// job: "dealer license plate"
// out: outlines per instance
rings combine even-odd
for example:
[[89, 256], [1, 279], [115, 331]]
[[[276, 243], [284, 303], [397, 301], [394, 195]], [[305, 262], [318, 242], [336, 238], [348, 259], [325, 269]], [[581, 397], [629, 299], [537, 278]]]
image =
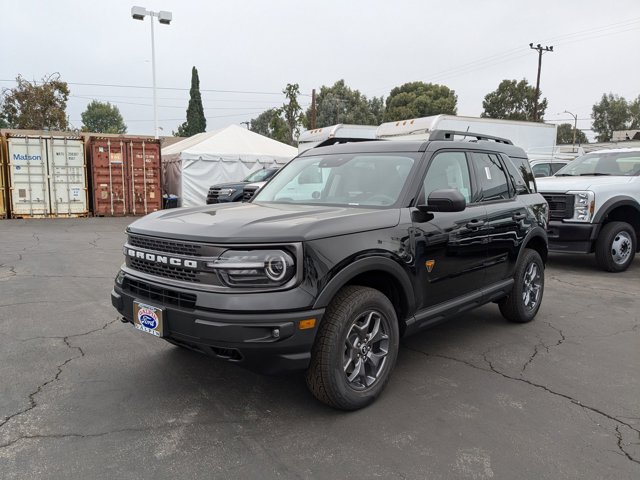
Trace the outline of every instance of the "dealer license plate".
[[161, 308], [156, 307], [137, 301], [133, 301], [133, 319], [135, 328], [142, 331], [158, 337], [163, 337], [163, 312]]

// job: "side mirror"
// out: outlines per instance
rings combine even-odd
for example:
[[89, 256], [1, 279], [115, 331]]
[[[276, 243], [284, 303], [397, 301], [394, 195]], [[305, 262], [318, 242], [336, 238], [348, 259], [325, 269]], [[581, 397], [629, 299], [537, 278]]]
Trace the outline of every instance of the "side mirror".
[[536, 177], [534, 178], [537, 178], [546, 177], [545, 173], [541, 172], [536, 172], [534, 176]]
[[417, 207], [420, 212], [459, 212], [465, 210], [466, 206], [466, 198], [456, 189], [441, 189], [432, 191], [428, 197], [426, 205], [418, 205]]

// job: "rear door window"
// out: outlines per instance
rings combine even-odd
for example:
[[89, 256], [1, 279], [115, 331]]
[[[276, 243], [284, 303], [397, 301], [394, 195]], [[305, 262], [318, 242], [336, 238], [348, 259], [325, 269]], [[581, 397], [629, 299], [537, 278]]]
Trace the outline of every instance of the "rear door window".
[[505, 168], [497, 154], [474, 152], [472, 154], [480, 191], [481, 201], [494, 201], [510, 199], [515, 192], [510, 187], [507, 174]]

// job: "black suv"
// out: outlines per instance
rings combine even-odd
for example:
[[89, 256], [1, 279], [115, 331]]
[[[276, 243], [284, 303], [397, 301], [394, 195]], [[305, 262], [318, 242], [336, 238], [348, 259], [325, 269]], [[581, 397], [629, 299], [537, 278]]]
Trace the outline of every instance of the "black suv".
[[532, 321], [542, 302], [547, 245], [547, 203], [535, 190], [535, 182], [524, 151], [505, 140], [467, 133], [460, 134], [474, 141], [456, 141], [456, 132], [434, 131], [428, 141], [368, 141], [343, 143], [308, 150], [288, 164], [248, 202], [156, 212], [134, 222], [127, 228], [126, 261], [116, 278], [111, 301], [126, 321], [138, 329], [175, 344], [268, 373], [305, 369], [308, 386], [318, 399], [336, 408], [351, 410], [368, 405], [382, 392], [396, 361], [400, 338], [485, 303], [496, 302], [506, 319], [516, 322]]
[[243, 200], [244, 189], [247, 184], [258, 182], [265, 182], [273, 176], [279, 169], [274, 167], [260, 169], [253, 172], [239, 182], [232, 182], [211, 186], [208, 191], [206, 202], [208, 204], [235, 202]]

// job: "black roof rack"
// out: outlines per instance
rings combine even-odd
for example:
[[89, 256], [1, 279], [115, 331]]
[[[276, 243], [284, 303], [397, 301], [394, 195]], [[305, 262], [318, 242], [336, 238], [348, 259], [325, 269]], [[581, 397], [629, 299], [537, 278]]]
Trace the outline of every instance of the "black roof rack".
[[370, 141], [378, 141], [382, 139], [359, 138], [341, 137], [334, 137], [326, 140], [320, 143], [312, 148], [316, 148], [328, 146], [336, 144], [347, 143], [357, 142]]
[[446, 130], [434, 130], [430, 135], [429, 140], [432, 141], [442, 140], [453, 141], [455, 136], [472, 137], [476, 139], [477, 141], [482, 140], [490, 140], [495, 142], [509, 145], [513, 145], [512, 141], [504, 138], [483, 134], [470, 132], [466, 132]]

